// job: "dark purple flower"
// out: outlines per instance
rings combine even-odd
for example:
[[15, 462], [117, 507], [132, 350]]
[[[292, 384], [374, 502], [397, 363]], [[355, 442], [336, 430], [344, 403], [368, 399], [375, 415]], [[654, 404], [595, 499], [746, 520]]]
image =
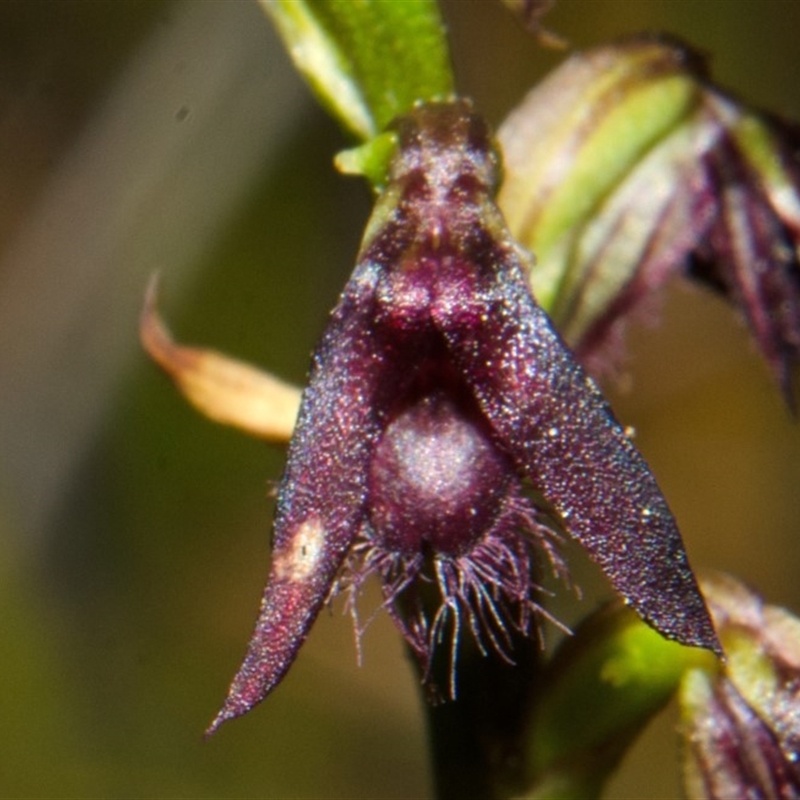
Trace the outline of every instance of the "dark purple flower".
[[[460, 631], [469, 630], [481, 647], [507, 655], [508, 630], [527, 632], [540, 610], [530, 572], [538, 544], [560, 571], [550, 530], [551, 518], [585, 547], [615, 588], [646, 621], [663, 634], [684, 643], [720, 650], [714, 630], [692, 573], [675, 522], [648, 467], [610, 411], [593, 381], [572, 357], [527, 287], [530, 256], [513, 241], [493, 200], [497, 178], [497, 159], [487, 127], [466, 101], [423, 105], [394, 125], [399, 142], [386, 188], [378, 200], [355, 268], [315, 354], [278, 497], [272, 564], [257, 624], [243, 664], [210, 731], [262, 701], [287, 672], [324, 602], [339, 589], [357, 587], [370, 572], [381, 576], [387, 608], [426, 672], [435, 645], [449, 637], [454, 655]], [[438, 593], [433, 615], [421, 595]], [[526, 480], [538, 499], [527, 500]]]

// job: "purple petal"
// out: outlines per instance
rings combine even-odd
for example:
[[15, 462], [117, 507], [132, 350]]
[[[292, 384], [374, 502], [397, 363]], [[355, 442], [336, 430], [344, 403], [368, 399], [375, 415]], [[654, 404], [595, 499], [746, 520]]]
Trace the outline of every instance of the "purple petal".
[[369, 332], [377, 272], [368, 264], [357, 271], [347, 286], [316, 354], [288, 456], [287, 465], [279, 493], [271, 568], [261, 605], [260, 614], [243, 663], [230, 688], [227, 700], [208, 730], [211, 735], [223, 722], [249, 711], [279, 683], [296, 656], [329, 593], [339, 567], [363, 520], [366, 485], [365, 478], [377, 425], [373, 406], [377, 393], [385, 388], [385, 361]]
[[774, 731], [745, 700], [731, 681], [724, 676], [715, 681], [699, 671], [689, 674], [684, 690], [684, 710], [691, 709], [684, 733], [687, 745], [684, 764], [687, 789], [691, 796], [711, 800], [718, 798], [779, 798], [789, 800], [800, 798], [800, 773], [794, 760], [783, 751]]
[[791, 367], [800, 357], [800, 264], [797, 247], [800, 231], [797, 220], [775, 208], [759, 178], [744, 161], [741, 153], [729, 136], [723, 136], [717, 146], [707, 154], [705, 161], [718, 201], [718, 212], [705, 244], [698, 249], [695, 275], [713, 283], [717, 282], [736, 305], [741, 308], [764, 357], [776, 378], [789, 404], [793, 404], [791, 388]]
[[495, 233], [489, 246], [487, 236], [466, 260], [453, 259], [447, 266], [433, 309], [434, 318], [467, 382], [471, 385], [500, 443], [559, 514], [568, 532], [586, 548], [616, 589], [648, 623], [670, 639], [721, 651], [707, 610], [690, 567], [676, 523], [648, 467], [611, 412], [593, 381], [573, 358], [528, 290], [517, 249]]
[[[673, 141], [663, 143], [659, 152], [652, 154], [623, 183], [605, 205], [601, 223], [596, 226], [601, 233], [586, 252], [581, 284], [573, 292], [575, 297], [561, 325], [564, 312], [559, 316], [559, 330], [570, 343], [577, 358], [593, 374], [601, 373], [607, 367], [615, 345], [622, 342], [622, 332], [628, 320], [645, 299], [663, 288], [670, 277], [687, 262], [688, 256], [707, 233], [716, 209], [709, 176], [695, 163], [685, 163], [686, 158], [675, 157], [674, 163], [664, 163], [663, 152], [669, 146], [680, 152], [682, 138], [674, 134]], [[603, 304], [596, 303], [602, 284], [610, 285], [614, 292], [606, 297]], [[635, 252], [636, 264], [626, 281], [625, 261]], [[610, 276], [618, 276], [616, 283]]]

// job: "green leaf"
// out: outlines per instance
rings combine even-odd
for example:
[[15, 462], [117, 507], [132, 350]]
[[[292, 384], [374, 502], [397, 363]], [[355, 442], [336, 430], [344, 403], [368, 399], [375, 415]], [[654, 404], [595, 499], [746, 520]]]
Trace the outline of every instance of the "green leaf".
[[598, 797], [605, 781], [613, 772], [627, 749], [654, 714], [665, 705], [677, 688], [681, 677], [687, 668], [700, 664], [715, 665], [715, 657], [706, 651], [682, 646], [663, 637], [644, 623], [629, 608], [614, 604], [589, 617], [559, 649], [547, 669], [527, 738], [529, 764], [534, 777], [533, 786], [526, 798], [587, 798]]
[[391, 158], [395, 152], [397, 141], [394, 132], [386, 132], [357, 147], [339, 152], [334, 159], [334, 163], [338, 171], [347, 175], [361, 175], [367, 178], [378, 191], [383, 190]]
[[409, 110], [415, 102], [441, 98], [453, 94], [453, 79], [443, 24], [435, 0], [261, 0], [262, 6], [274, 23], [296, 65], [323, 104], [358, 138], [366, 140], [381, 132], [393, 118]]

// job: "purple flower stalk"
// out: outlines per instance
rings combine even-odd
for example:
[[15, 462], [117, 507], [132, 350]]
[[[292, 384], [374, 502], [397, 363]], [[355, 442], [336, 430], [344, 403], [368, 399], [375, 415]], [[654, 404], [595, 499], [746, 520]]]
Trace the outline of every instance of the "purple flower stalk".
[[[494, 202], [498, 165], [489, 130], [467, 101], [421, 105], [394, 125], [398, 141], [387, 184], [370, 221], [358, 261], [315, 354], [278, 497], [272, 565], [255, 630], [243, 664], [210, 731], [251, 709], [275, 688], [293, 662], [324, 602], [343, 588], [357, 589], [367, 574], [377, 574], [382, 581], [386, 607], [428, 676], [434, 646], [450, 636], [453, 669], [460, 632], [469, 630], [481, 648], [511, 659], [509, 629], [527, 633], [541, 611], [531, 574], [537, 546], [545, 551], [557, 572], [564, 568], [553, 546], [552, 521], [585, 547], [615, 588], [648, 623], [670, 639], [719, 651], [719, 645], [673, 518], [649, 468], [611, 412], [594, 383], [568, 350], [527, 288], [530, 257], [512, 238]], [[434, 614], [424, 597], [438, 594]], [[538, 500], [527, 499], [526, 481]]]

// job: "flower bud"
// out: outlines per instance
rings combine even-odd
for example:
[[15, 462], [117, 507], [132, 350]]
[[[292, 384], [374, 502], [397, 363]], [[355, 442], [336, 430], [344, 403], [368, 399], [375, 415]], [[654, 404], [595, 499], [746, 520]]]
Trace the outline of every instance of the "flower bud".
[[688, 796], [695, 798], [800, 798], [800, 621], [781, 608], [765, 605], [759, 597], [731, 578], [721, 576], [703, 582], [704, 591], [727, 655], [727, 665], [721, 670], [692, 669], [684, 677], [679, 694], [682, 717], [684, 779]]
[[767, 363], [790, 400], [789, 369], [800, 353], [800, 193], [800, 164], [797, 157], [798, 132], [786, 124], [746, 108], [709, 82], [703, 58], [683, 43], [665, 37], [639, 36], [573, 56], [535, 89], [501, 126], [498, 135], [504, 149], [506, 177], [498, 199], [514, 236], [537, 256], [531, 279], [534, 292], [583, 361], [594, 370], [602, 367], [627, 315], [678, 271], [719, 290], [742, 310]]

